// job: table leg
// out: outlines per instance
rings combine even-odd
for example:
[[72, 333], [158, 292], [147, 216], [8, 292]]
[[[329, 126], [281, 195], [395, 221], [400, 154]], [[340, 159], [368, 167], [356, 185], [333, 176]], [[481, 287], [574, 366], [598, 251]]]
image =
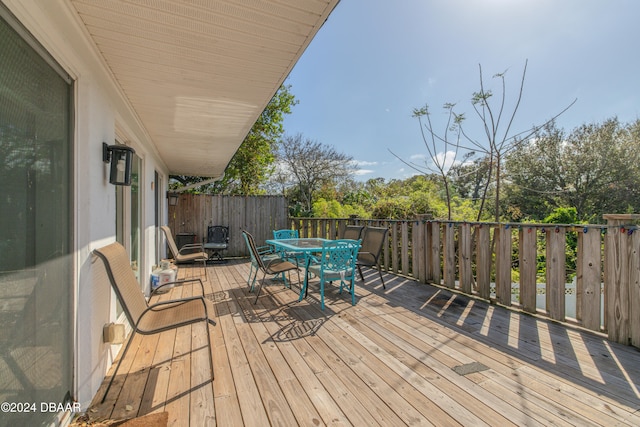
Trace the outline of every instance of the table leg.
[[300, 301], [308, 295], [308, 272], [310, 264], [311, 259], [309, 255], [307, 255], [305, 260], [305, 276], [303, 285], [300, 291], [299, 300]]

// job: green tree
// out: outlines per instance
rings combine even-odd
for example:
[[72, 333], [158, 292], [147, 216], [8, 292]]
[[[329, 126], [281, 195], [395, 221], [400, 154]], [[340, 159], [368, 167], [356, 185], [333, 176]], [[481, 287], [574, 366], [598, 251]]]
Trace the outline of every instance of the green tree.
[[[227, 166], [223, 178], [219, 181], [200, 187], [197, 191], [212, 194], [228, 194], [251, 195], [259, 194], [263, 192], [261, 187], [273, 172], [279, 141], [284, 132], [283, 122], [286, 114], [290, 114], [292, 108], [297, 102], [288, 85], [282, 85], [258, 118]], [[171, 176], [178, 182], [184, 185], [205, 181], [207, 177]]]
[[448, 210], [444, 187], [436, 174], [431, 175], [418, 175], [402, 180], [392, 179], [383, 187], [376, 181], [378, 198], [371, 210], [371, 217], [381, 219], [399, 219], [414, 218], [418, 215], [425, 214], [431, 214], [437, 218], [448, 218]]
[[622, 126], [615, 117], [598, 124], [583, 124], [568, 134], [551, 124], [542, 129], [530, 140], [509, 155], [506, 164], [508, 182], [507, 198], [512, 206], [517, 206], [526, 217], [539, 221], [556, 208], [575, 207], [579, 221], [600, 222], [604, 213], [636, 211], [640, 210], [640, 180], [639, 167], [640, 157], [639, 122]]

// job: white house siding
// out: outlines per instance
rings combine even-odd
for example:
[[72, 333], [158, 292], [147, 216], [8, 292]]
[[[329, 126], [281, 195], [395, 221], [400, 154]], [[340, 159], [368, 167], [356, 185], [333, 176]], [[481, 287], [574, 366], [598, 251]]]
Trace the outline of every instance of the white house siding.
[[150, 186], [156, 170], [163, 176], [162, 190], [166, 188], [167, 170], [145, 131], [139, 124], [110, 74], [100, 59], [70, 5], [65, 0], [0, 0], [34, 36], [75, 81], [74, 167], [75, 205], [74, 231], [75, 269], [73, 287], [75, 297], [75, 360], [68, 362], [74, 364], [75, 387], [74, 396], [83, 408], [87, 407], [102, 381], [119, 347], [102, 344], [102, 329], [105, 324], [115, 320], [115, 302], [112, 290], [103, 284], [99, 285], [92, 282], [91, 251], [115, 240], [115, 189], [108, 181], [107, 165], [102, 162], [102, 142], [114, 143], [117, 131], [144, 161], [141, 187], [143, 193], [142, 228], [142, 256], [141, 275], [146, 284], [155, 258], [154, 193]]

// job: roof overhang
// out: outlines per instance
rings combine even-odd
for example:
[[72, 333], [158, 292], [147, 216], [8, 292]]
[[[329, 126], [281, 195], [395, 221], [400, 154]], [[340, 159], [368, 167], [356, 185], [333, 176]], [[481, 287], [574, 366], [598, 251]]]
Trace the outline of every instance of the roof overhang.
[[294, 1], [244, 0], [210, 0], [195, 2], [176, 0], [70, 0], [103, 59], [168, 168], [170, 174], [214, 177], [222, 175], [228, 163], [263, 110], [285, 79], [339, 0], [298, 0]]

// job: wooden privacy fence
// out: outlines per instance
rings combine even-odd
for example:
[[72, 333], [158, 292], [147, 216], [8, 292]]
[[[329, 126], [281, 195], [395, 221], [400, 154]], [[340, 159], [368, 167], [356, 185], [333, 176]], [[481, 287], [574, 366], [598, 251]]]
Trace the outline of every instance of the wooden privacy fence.
[[397, 221], [383, 220], [306, 218], [289, 218], [290, 227], [299, 230], [302, 237], [315, 237], [336, 238], [347, 223], [388, 227], [390, 231], [383, 251], [382, 268], [388, 272], [408, 276], [420, 281], [434, 283], [478, 298], [547, 317], [556, 321], [573, 323], [594, 331], [605, 331], [612, 341], [640, 347], [640, 231], [635, 223], [640, 219], [640, 215], [604, 215], [608, 225], [583, 225], [476, 223], [418, 219]]
[[259, 244], [265, 240], [272, 237], [272, 230], [286, 228], [287, 224], [288, 205], [286, 198], [279, 196], [220, 196], [185, 194], [180, 194], [176, 206], [169, 206], [169, 215], [168, 224], [175, 236], [181, 235], [191, 236], [197, 242], [203, 242], [206, 238], [208, 225], [221, 225], [229, 227], [229, 249], [224, 252], [224, 256], [248, 256], [247, 248], [241, 233], [243, 228], [253, 234]]

